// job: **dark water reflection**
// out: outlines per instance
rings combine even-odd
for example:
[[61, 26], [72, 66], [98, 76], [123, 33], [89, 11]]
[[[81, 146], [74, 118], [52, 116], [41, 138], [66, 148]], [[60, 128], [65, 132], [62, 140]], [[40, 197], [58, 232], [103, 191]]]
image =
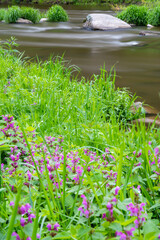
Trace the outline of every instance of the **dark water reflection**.
[[[132, 92], [136, 92], [147, 103], [155, 107], [160, 111], [160, 99], [159, 95], [160, 89], [160, 36], [140, 36], [139, 32], [147, 28], [137, 28], [126, 30], [101, 32], [103, 31], [87, 31], [82, 29], [82, 22], [89, 13], [104, 13], [114, 14], [113, 12], [101, 10], [89, 10], [85, 9], [81, 10], [77, 9], [68, 9], [69, 19], [69, 23], [45, 23], [33, 25], [15, 24], [8, 25], [4, 23], [0, 25], [0, 38], [3, 40], [7, 39], [11, 36], [15, 36], [20, 45], [19, 49], [25, 52], [27, 56], [34, 57], [37, 55], [42, 59], [47, 59], [51, 54], [58, 55], [65, 53], [65, 58], [71, 60], [71, 64], [74, 64], [81, 68], [83, 75], [90, 77], [93, 73], [98, 74], [100, 73], [100, 68], [105, 64], [107, 70], [109, 71], [114, 64], [116, 66], [117, 76], [116, 85], [122, 87], [128, 87]], [[160, 28], [152, 29], [160, 32]]]

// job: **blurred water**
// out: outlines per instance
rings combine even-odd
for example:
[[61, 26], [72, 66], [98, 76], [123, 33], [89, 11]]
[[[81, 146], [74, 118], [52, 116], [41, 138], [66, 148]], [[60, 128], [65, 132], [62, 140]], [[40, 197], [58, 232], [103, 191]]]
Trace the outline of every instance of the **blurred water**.
[[[115, 65], [117, 74], [117, 78], [116, 82], [117, 86], [130, 88], [129, 89], [134, 93], [142, 97], [142, 100], [160, 110], [160, 99], [159, 95], [160, 89], [160, 36], [140, 36], [139, 32], [147, 29], [144, 27], [139, 27], [125, 30], [107, 31], [89, 31], [82, 29], [83, 22], [86, 16], [90, 13], [106, 13], [114, 15], [114, 12], [102, 10], [76, 9], [67, 9], [69, 16], [69, 22], [65, 23], [43, 23], [34, 25], [16, 24], [10, 24], [0, 23], [0, 39], [5, 40], [14, 35], [20, 45], [19, 50], [25, 51], [25, 55], [32, 57], [38, 56], [42, 59], [46, 59], [51, 55], [64, 55], [66, 59], [71, 60], [71, 64], [74, 64], [81, 68], [82, 74], [87, 77], [91, 77], [93, 73], [98, 74], [100, 73], [100, 69], [105, 63], [105, 66], [108, 71]], [[151, 31], [155, 30], [160, 32], [160, 28], [156, 28]]]

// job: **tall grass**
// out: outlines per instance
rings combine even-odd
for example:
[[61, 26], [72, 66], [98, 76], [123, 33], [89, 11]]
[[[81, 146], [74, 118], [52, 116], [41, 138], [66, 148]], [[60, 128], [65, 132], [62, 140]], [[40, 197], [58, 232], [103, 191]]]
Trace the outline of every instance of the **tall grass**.
[[[119, 240], [121, 235], [129, 239], [157, 239], [159, 234], [159, 174], [160, 164], [159, 159], [160, 131], [153, 126], [147, 130], [144, 123], [133, 125], [129, 122], [135, 117], [129, 109], [135, 99], [127, 90], [115, 89], [115, 72], [107, 73], [103, 68], [99, 76], [95, 75], [88, 83], [83, 77], [80, 82], [72, 76], [73, 68], [67, 67], [62, 58], [57, 58], [41, 63], [32, 63], [22, 60], [22, 56], [7, 43], [7, 48], [0, 48], [0, 65], [1, 69], [0, 82], [0, 100], [1, 104], [0, 115], [4, 115], [0, 119], [2, 140], [13, 145], [9, 150], [5, 151], [5, 155], [1, 156], [2, 168], [4, 197], [0, 199], [0, 214], [1, 218], [0, 233], [1, 239], [16, 238], [35, 239], [39, 237], [43, 239], [72, 239], [91, 240], [111, 238]], [[26, 204], [30, 209], [24, 211]], [[14, 119], [9, 115], [14, 115]], [[19, 182], [23, 180], [23, 185]], [[129, 211], [129, 206], [133, 207]]]
[[92, 79], [87, 82], [83, 77], [80, 82], [72, 76], [73, 69], [65, 66], [63, 59], [58, 57], [42, 63], [23, 63], [20, 59], [13, 55], [7, 54], [2, 52], [0, 58], [0, 65], [4, 67], [1, 72], [1, 79], [0, 86], [2, 90], [0, 94], [1, 107], [0, 114], [5, 114], [10, 113], [17, 119], [22, 119], [29, 124], [35, 127], [35, 128], [40, 127], [41, 131], [46, 133], [53, 132], [58, 135], [64, 135], [68, 141], [84, 145], [91, 144], [95, 145], [97, 141], [98, 137], [97, 133], [100, 126], [108, 121], [113, 121], [126, 123], [135, 118], [130, 109], [134, 99], [126, 89], [115, 89], [115, 73], [113, 72], [108, 73], [102, 68], [100, 76], [94, 75]]

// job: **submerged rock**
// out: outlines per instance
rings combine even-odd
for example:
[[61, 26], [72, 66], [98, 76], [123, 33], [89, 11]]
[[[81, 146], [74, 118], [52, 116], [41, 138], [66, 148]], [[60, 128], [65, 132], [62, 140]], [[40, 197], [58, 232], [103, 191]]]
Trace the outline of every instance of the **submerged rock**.
[[16, 22], [16, 23], [27, 24], [32, 24], [32, 22], [31, 21], [27, 19], [19, 18]]
[[160, 32], [154, 31], [143, 31], [139, 33], [139, 35], [144, 36], [160, 36]]
[[83, 23], [83, 27], [88, 29], [95, 30], [111, 30], [118, 29], [131, 28], [131, 26], [125, 22], [119, 19], [108, 14], [89, 14], [86, 18], [86, 20], [84, 24]]
[[41, 18], [39, 22], [40, 23], [47, 22], [48, 19], [46, 18]]

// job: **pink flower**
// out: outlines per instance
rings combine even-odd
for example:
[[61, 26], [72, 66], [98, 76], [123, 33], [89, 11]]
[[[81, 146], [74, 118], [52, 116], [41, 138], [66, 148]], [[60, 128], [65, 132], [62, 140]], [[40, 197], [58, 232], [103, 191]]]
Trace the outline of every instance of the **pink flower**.
[[57, 223], [55, 223], [54, 226], [54, 230], [57, 231], [58, 231], [58, 227], [59, 227], [61, 226]]
[[40, 239], [40, 234], [38, 234], [36, 235], [37, 239]]
[[25, 225], [25, 219], [23, 217], [20, 219], [20, 223], [23, 228]]
[[115, 195], [118, 195], [118, 193], [120, 189], [120, 187], [118, 185], [115, 189]]
[[48, 231], [50, 231], [52, 230], [52, 225], [50, 223], [47, 225]]
[[14, 202], [12, 200], [10, 203], [10, 206], [14, 206]]

